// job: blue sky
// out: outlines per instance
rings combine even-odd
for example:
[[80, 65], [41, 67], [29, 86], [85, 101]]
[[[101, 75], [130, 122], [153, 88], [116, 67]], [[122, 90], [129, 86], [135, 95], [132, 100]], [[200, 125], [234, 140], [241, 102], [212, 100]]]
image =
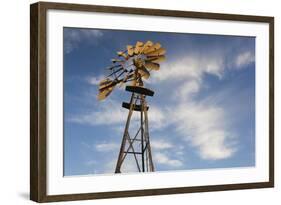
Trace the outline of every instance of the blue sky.
[[[96, 96], [98, 91], [97, 86], [98, 82], [106, 75], [105, 68], [110, 65], [110, 59], [116, 57], [116, 52], [124, 50], [127, 44], [134, 44], [138, 41], [148, 41], [159, 42], [167, 51], [166, 56], [167, 60], [161, 64], [160, 70], [152, 73], [150, 79], [145, 82], [146, 86], [156, 92], [153, 98], [148, 98], [150, 135], [154, 165], [158, 171], [221, 168], [255, 166], [255, 37], [249, 37], [213, 35], [128, 31], [69, 28], [64, 28], [64, 172], [64, 176], [113, 173], [116, 163], [117, 157], [121, 142], [124, 126], [127, 115], [127, 110], [121, 107], [121, 103], [129, 99], [129, 93], [124, 91], [124, 87], [116, 89], [105, 101], [97, 101]], [[127, 172], [137, 171], [135, 165], [129, 160], [124, 165]], [[136, 122], [134, 117], [133, 126]]]

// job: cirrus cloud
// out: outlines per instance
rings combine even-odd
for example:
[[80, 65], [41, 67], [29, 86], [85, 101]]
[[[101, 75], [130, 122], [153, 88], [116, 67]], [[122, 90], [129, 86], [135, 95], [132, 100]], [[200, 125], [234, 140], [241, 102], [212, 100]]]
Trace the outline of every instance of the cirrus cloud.
[[93, 42], [94, 42], [96, 38], [99, 38], [103, 36], [103, 32], [101, 30], [85, 29], [66, 28], [64, 28], [64, 50], [67, 54], [72, 52], [75, 49], [79, 47], [80, 43], [84, 40], [89, 40]]

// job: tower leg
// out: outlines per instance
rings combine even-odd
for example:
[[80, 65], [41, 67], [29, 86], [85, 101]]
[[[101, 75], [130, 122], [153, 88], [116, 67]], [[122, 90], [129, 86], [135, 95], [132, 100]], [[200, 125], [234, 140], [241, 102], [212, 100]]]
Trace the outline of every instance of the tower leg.
[[141, 102], [142, 100], [141, 104], [140, 119], [141, 119], [140, 123], [141, 131], [141, 151], [142, 149], [141, 154], [142, 168], [142, 172], [145, 172], [145, 149], [144, 151], [145, 144], [144, 146], [145, 142], [144, 133], [144, 128], [143, 123], [144, 125], [143, 115], [144, 111], [143, 102], [143, 96], [141, 96]]
[[120, 149], [119, 153], [116, 167], [115, 172], [115, 173], [119, 173], [121, 172], [120, 170], [123, 160], [126, 143], [127, 133], [128, 135], [130, 122], [133, 112], [133, 107], [134, 93], [132, 93], [130, 101], [130, 108], [127, 119], [124, 132]]
[[147, 144], [147, 153], [146, 151], [147, 155], [148, 167], [147, 166], [148, 170], [149, 171], [154, 172], [155, 170], [152, 157], [152, 154], [150, 142], [149, 130], [148, 123], [148, 117], [146, 109], [144, 112], [145, 120], [145, 127], [146, 135], [145, 133]]

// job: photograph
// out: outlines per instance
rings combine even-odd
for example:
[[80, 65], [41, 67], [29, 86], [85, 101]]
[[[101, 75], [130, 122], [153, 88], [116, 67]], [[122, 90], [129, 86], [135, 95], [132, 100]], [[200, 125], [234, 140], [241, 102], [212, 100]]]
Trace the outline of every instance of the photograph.
[[41, 202], [83, 200], [122, 197], [132, 197], [245, 189], [274, 188], [274, 17], [266, 16], [188, 11], [145, 8], [40, 2], [31, 5], [30, 20], [30, 94], [30, 123], [30, 186], [31, 200]]
[[256, 166], [256, 136], [255, 132], [256, 120], [256, 93], [256, 36], [223, 35], [176, 32], [161, 32], [153, 31], [68, 27], [63, 27], [63, 173], [64, 177], [89, 175], [146, 174], [153, 172], [174, 172], [218, 169], [236, 169]]

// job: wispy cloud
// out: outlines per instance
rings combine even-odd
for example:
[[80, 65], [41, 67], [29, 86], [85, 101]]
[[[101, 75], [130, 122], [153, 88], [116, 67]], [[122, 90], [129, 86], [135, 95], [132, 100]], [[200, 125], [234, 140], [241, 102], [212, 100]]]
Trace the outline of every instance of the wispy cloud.
[[159, 136], [155, 139], [156, 136], [153, 136], [155, 137], [151, 140], [151, 144], [153, 156], [153, 160], [156, 165], [163, 165], [167, 167], [168, 168], [179, 168], [183, 166], [184, 165], [183, 161], [179, 156], [180, 153], [177, 151], [182, 151], [182, 146], [178, 144], [174, 144], [171, 140], [169, 140], [165, 137], [159, 137]]
[[224, 116], [224, 109], [212, 105], [202, 104], [194, 104], [192, 101], [187, 104], [183, 104], [178, 106], [174, 111], [173, 118], [175, 119], [174, 122], [177, 132], [182, 136], [184, 140], [193, 146], [198, 148], [198, 152], [201, 158], [214, 160], [227, 158], [231, 156], [236, 150], [233, 144], [233, 139], [232, 133], [227, 132], [227, 128], [225, 125], [225, 121], [227, 120]]
[[95, 39], [103, 36], [103, 35], [102, 31], [98, 30], [88, 29], [79, 29], [69, 28], [65, 28], [64, 31], [64, 50], [66, 53], [70, 53], [71, 52], [78, 47], [82, 40], [92, 40], [93, 42], [97, 40]]
[[[214, 160], [227, 158], [233, 155], [236, 150], [233, 145], [233, 134], [228, 132], [228, 128], [225, 124], [226, 119], [224, 115], [225, 110], [223, 108], [208, 102], [203, 103], [194, 97], [201, 91], [203, 84], [203, 80], [204, 74], [210, 74], [216, 76], [220, 79], [223, 75], [223, 72], [225, 68], [223, 63], [224, 59], [218, 56], [215, 57], [205, 56], [199, 59], [195, 57], [191, 60], [188, 56], [186, 59], [175, 60], [177, 61], [169, 63], [176, 65], [173, 70], [182, 71], [189, 68], [190, 73], [185, 71], [186, 78], [181, 81], [176, 89], [178, 92], [174, 96], [177, 102], [176, 106], [168, 112], [167, 118], [172, 120], [177, 131], [183, 139], [197, 149], [200, 157], [203, 159]], [[174, 74], [170, 74], [170, 76], [180, 78]], [[163, 68], [165, 74], [165, 69], [169, 69], [166, 67]]]
[[95, 145], [95, 149], [100, 152], [110, 152], [118, 149], [120, 146], [119, 144], [111, 142], [105, 142], [107, 143], [103, 143], [97, 144]]
[[89, 84], [94, 85], [99, 85], [100, 81], [104, 79], [106, 77], [104, 75], [100, 75], [98, 76], [93, 76], [86, 79], [87, 80]]
[[68, 121], [82, 124], [97, 125], [111, 125], [124, 123], [125, 119], [124, 116], [126, 116], [126, 112], [125, 109], [120, 109], [120, 103], [118, 103], [112, 100], [106, 100], [108, 101], [101, 102], [98, 106], [97, 111], [92, 112], [69, 117]]
[[183, 101], [187, 101], [185, 100], [189, 99], [199, 92], [201, 86], [201, 82], [200, 82], [197, 80], [189, 80], [191, 81], [186, 81], [178, 88], [178, 92], [175, 95], [177, 98]]
[[[135, 159], [134, 159], [129, 156], [128, 158], [127, 156], [122, 165], [122, 169], [121, 172], [126, 173], [134, 172], [138, 172], [138, 170]], [[113, 157], [104, 164], [100, 166], [102, 166], [101, 173], [114, 173], [117, 161], [117, 158], [115, 157]]]
[[152, 77], [149, 82], [152, 83], [158, 83], [162, 81], [175, 81], [173, 80], [182, 81], [180, 80], [189, 81], [193, 81], [188, 83], [193, 83], [192, 87], [194, 90], [194, 82], [202, 82], [202, 77], [206, 74], [217, 76], [218, 78], [222, 78], [226, 69], [239, 69], [244, 67], [254, 62], [255, 62], [255, 55], [254, 50], [248, 50], [235, 53], [230, 56], [225, 53], [221, 52], [205, 53], [204, 54], [190, 53], [180, 56], [175, 59], [171, 59], [161, 64], [161, 71], [152, 74]]
[[163, 139], [154, 139], [151, 141], [151, 145], [153, 150], [164, 150], [169, 149], [175, 147], [173, 146], [175, 145], [170, 142], [162, 138]]
[[246, 51], [242, 53], [237, 56], [235, 60], [235, 68], [239, 69], [243, 68], [251, 63], [255, 62], [255, 56], [253, 52], [250, 51]]
[[176, 59], [165, 62], [161, 65], [161, 70], [153, 75], [153, 79], [151, 79], [152, 82], [159, 83], [159, 81], [170, 80], [170, 81], [177, 80], [183, 80], [188, 81], [190, 80], [201, 81], [202, 77], [205, 73], [212, 74], [216, 76], [221, 77], [223, 72], [224, 66], [223, 61], [224, 59], [217, 56], [201, 56], [194, 54], [188, 54], [190, 55], [185, 55]]
[[179, 167], [183, 166], [183, 165], [182, 161], [178, 160], [179, 159], [174, 159], [170, 158], [167, 154], [159, 152], [156, 152], [153, 157], [154, 157], [154, 161], [159, 164], [165, 165], [171, 167]]

